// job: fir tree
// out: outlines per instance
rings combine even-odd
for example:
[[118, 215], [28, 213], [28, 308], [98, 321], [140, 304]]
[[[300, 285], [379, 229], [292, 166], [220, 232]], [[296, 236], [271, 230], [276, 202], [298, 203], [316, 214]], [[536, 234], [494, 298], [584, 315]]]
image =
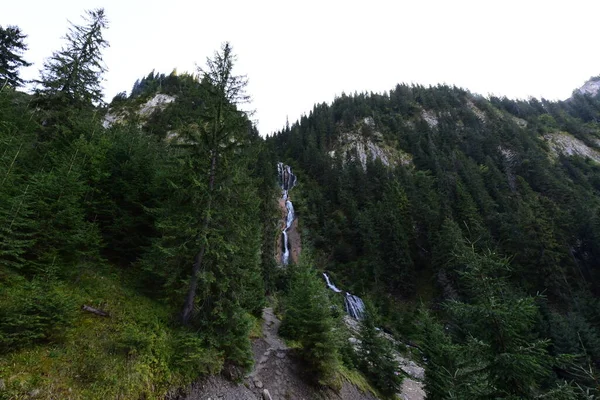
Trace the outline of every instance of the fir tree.
[[374, 309], [367, 301], [366, 306], [365, 318], [361, 322], [359, 334], [360, 342], [358, 346], [358, 361], [359, 367], [376, 389], [386, 397], [393, 398], [395, 394], [399, 391], [402, 380], [399, 374], [399, 367], [393, 356], [391, 343], [385, 338], [381, 334], [380, 330], [376, 328], [375, 322], [377, 317]]
[[301, 346], [299, 350], [301, 357], [307, 362], [315, 380], [324, 385], [331, 385], [335, 376], [339, 357], [337, 339], [333, 330], [335, 324], [331, 313], [329, 300], [322, 282], [318, 277], [315, 270], [311, 266], [308, 258], [304, 252], [298, 265], [289, 267], [292, 269], [288, 292], [285, 297], [285, 310], [280, 332], [283, 336], [299, 342]]
[[108, 42], [103, 38], [103, 30], [107, 28], [108, 22], [103, 8], [86, 11], [84, 18], [86, 24], [82, 25], [71, 24], [69, 31], [65, 36], [66, 46], [52, 55], [44, 64], [44, 68], [41, 72], [41, 78], [37, 82], [42, 85], [37, 89], [37, 93], [42, 96], [49, 97], [68, 104], [79, 104], [88, 105], [102, 101], [102, 74], [107, 71], [102, 59], [102, 50], [109, 46]]
[[205, 215], [202, 222], [200, 246], [195, 256], [187, 294], [182, 312], [181, 319], [184, 324], [188, 323], [192, 315], [198, 282], [198, 275], [203, 266], [206, 249], [210, 241], [209, 232], [211, 228], [211, 216], [215, 186], [222, 153], [245, 143], [243, 135], [248, 128], [248, 124], [244, 114], [238, 110], [237, 106], [248, 101], [249, 97], [245, 93], [247, 82], [246, 76], [233, 75], [233, 69], [236, 58], [229, 43], [224, 43], [220, 52], [215, 52], [214, 58], [208, 59], [206, 69], [200, 69], [202, 76], [202, 85], [206, 92], [205, 103], [202, 111], [201, 119], [194, 129], [188, 130], [186, 139], [194, 146], [201, 150], [201, 157], [209, 156], [209, 165], [206, 171], [202, 171], [200, 179], [207, 180], [207, 195], [204, 210]]
[[8, 26], [5, 28], [0, 25], [0, 89], [5, 85], [16, 87], [20, 86], [25, 82], [19, 76], [19, 68], [32, 65], [22, 58], [22, 54], [28, 49], [24, 41], [27, 35], [23, 34], [20, 28], [16, 26]]

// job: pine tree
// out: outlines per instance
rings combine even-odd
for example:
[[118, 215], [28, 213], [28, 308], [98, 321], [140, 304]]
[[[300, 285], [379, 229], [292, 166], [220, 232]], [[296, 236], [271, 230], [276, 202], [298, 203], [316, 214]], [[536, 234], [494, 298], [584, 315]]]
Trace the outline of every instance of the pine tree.
[[301, 346], [299, 350], [301, 356], [307, 363], [316, 381], [324, 385], [331, 385], [337, 369], [338, 359], [338, 342], [333, 330], [335, 324], [331, 312], [330, 303], [323, 284], [310, 264], [310, 260], [304, 252], [297, 266], [288, 267], [292, 269], [288, 292], [284, 297], [285, 310], [280, 332], [283, 336], [299, 342]]
[[366, 307], [365, 317], [361, 322], [359, 334], [360, 342], [358, 346], [358, 359], [359, 367], [373, 385], [381, 394], [392, 399], [399, 390], [402, 380], [398, 371], [399, 367], [393, 356], [391, 343], [387, 339], [382, 336], [375, 323], [377, 316], [372, 305], [367, 302]]
[[460, 385], [459, 383], [464, 374], [460, 374], [462, 364], [458, 356], [460, 347], [452, 342], [451, 337], [444, 331], [444, 326], [431, 315], [426, 309], [421, 309], [418, 315], [418, 319], [423, 343], [422, 347], [424, 355], [427, 359], [426, 369], [424, 384], [428, 399], [435, 400], [443, 400], [448, 398], [456, 392], [455, 387]]
[[102, 60], [102, 50], [110, 45], [103, 37], [103, 30], [107, 28], [108, 24], [103, 8], [86, 11], [85, 19], [86, 25], [72, 25], [65, 37], [66, 45], [63, 49], [54, 53], [44, 64], [44, 68], [41, 72], [41, 78], [36, 82], [42, 85], [36, 90], [39, 95], [51, 98], [69, 104], [79, 104], [88, 105], [102, 101], [102, 74], [107, 70]]
[[[510, 288], [506, 277], [509, 270], [508, 260], [490, 251], [482, 255], [477, 254], [473, 248], [469, 248], [462, 254], [457, 255], [465, 265], [465, 270], [460, 273], [460, 279], [469, 301], [449, 301], [446, 308], [452, 317], [458, 336], [464, 338], [460, 358], [469, 360], [471, 373], [469, 379], [473, 383], [465, 387], [478, 388], [478, 396], [490, 396], [496, 398], [511, 398], [515, 396], [530, 398], [538, 393], [541, 384], [551, 373], [552, 360], [547, 351], [548, 341], [536, 338], [533, 329], [539, 317], [539, 312], [534, 297], [521, 297]], [[486, 383], [480, 387], [476, 382]]]
[[188, 130], [185, 139], [192, 146], [201, 151], [200, 157], [208, 157], [209, 165], [207, 169], [201, 172], [200, 179], [207, 181], [207, 193], [202, 224], [200, 247], [194, 258], [193, 266], [188, 290], [182, 312], [181, 319], [184, 324], [188, 324], [192, 316], [198, 283], [199, 272], [202, 268], [207, 247], [210, 243], [211, 217], [215, 187], [219, 166], [223, 153], [245, 143], [243, 134], [248, 131], [248, 124], [245, 114], [236, 109], [239, 105], [249, 101], [249, 97], [244, 93], [248, 82], [245, 76], [233, 75], [233, 69], [236, 59], [230, 44], [226, 42], [221, 46], [221, 51], [215, 52], [213, 59], [208, 58], [206, 62], [206, 69], [200, 69], [202, 86], [205, 90], [205, 101], [200, 120], [194, 129]]
[[20, 28], [16, 26], [8, 26], [4, 28], [0, 25], [0, 89], [5, 85], [16, 87], [20, 86], [25, 82], [19, 76], [19, 68], [32, 65], [23, 59], [22, 55], [28, 48], [24, 41], [27, 35], [23, 34]]

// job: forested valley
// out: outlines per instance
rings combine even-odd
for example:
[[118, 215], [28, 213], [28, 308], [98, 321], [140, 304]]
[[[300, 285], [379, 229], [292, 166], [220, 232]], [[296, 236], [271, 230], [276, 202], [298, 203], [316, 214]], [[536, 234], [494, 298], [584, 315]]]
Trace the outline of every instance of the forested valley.
[[[282, 321], [280, 334], [306, 369], [305, 379], [315, 386], [338, 390], [345, 379], [383, 399], [395, 398], [404, 377], [390, 355], [393, 350], [416, 360], [426, 369], [423, 384], [428, 399], [594, 399], [600, 397], [600, 92], [575, 91], [567, 101], [484, 97], [459, 87], [398, 84], [387, 92], [342, 94], [329, 103], [316, 104], [307, 114], [270, 136], [261, 136], [253, 122], [246, 77], [237, 71], [234, 49], [226, 42], [194, 73], [148, 73], [106, 105], [102, 100], [103, 50], [109, 45], [102, 36], [109, 23], [103, 9], [96, 9], [68, 29], [63, 48], [50, 54], [35, 83], [21, 80], [18, 69], [28, 66], [26, 36], [17, 26], [0, 27], [0, 398], [161, 399], [205, 376], [221, 374], [238, 383], [253, 366], [252, 340], [261, 335], [262, 309], [271, 306]], [[283, 263], [278, 163], [288, 166], [297, 179], [290, 190], [302, 252]], [[364, 315], [348, 318], [342, 296], [328, 280], [365, 301]], [[360, 327], [353, 333], [346, 322], [350, 318]]]

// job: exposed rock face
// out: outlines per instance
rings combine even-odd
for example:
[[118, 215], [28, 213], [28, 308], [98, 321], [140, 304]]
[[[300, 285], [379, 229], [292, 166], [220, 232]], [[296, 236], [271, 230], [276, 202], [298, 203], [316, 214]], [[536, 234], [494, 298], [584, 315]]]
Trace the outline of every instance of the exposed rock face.
[[412, 156], [399, 150], [393, 148], [385, 144], [384, 138], [382, 133], [376, 130], [375, 123], [372, 117], [367, 117], [355, 125], [353, 129], [342, 132], [338, 138], [338, 142], [329, 154], [332, 158], [337, 154], [341, 154], [344, 161], [348, 155], [352, 160], [357, 159], [365, 170], [367, 161], [378, 159], [386, 166], [392, 166], [400, 164], [407, 165], [412, 162]]
[[467, 106], [476, 116], [480, 121], [485, 122], [487, 121], [487, 117], [483, 111], [476, 107], [474, 103], [469, 99], [468, 101], [467, 99]]
[[575, 91], [581, 94], [586, 95], [596, 96], [600, 91], [600, 77], [596, 77], [587, 81], [583, 86]]
[[430, 111], [426, 110], [422, 110], [421, 115], [421, 116], [426, 123], [432, 128], [436, 127], [439, 123], [437, 117]]
[[518, 154], [514, 151], [508, 148], [502, 146], [498, 146], [498, 149], [502, 155], [503, 163], [506, 173], [508, 183], [511, 191], [516, 192], [516, 177], [514, 173], [514, 168], [518, 163]]
[[515, 117], [516, 116], [511, 116], [511, 118], [519, 127], [523, 128], [527, 127], [528, 123], [527, 121], [521, 118]]
[[[173, 96], [157, 93], [154, 97], [150, 98], [147, 102], [139, 106], [138, 110], [134, 112], [141, 118], [145, 119], [158, 110], [164, 110], [168, 104], [174, 102], [176, 98]], [[121, 123], [125, 120], [126, 116], [125, 112], [121, 111], [121, 112], [109, 109], [107, 113], [104, 117], [103, 124], [104, 128], [108, 128], [115, 124]]]
[[584, 142], [565, 132], [557, 132], [544, 135], [543, 137], [548, 143], [554, 155], [562, 154], [567, 156], [578, 155], [584, 157], [588, 157], [596, 162], [600, 162], [600, 152], [597, 150], [588, 146]]
[[138, 114], [142, 117], [147, 117], [151, 115], [155, 111], [158, 109], [162, 110], [170, 103], [175, 102], [175, 97], [164, 94], [158, 93], [150, 99], [139, 108]]

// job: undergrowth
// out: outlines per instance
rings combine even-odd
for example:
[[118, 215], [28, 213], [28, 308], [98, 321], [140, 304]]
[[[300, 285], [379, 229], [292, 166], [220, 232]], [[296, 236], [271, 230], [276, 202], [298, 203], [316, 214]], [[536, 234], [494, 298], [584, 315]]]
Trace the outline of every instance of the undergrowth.
[[[122, 276], [112, 273], [88, 271], [82, 272], [76, 282], [66, 283], [26, 280], [5, 270], [0, 272], [0, 340], [0, 379], [4, 390], [0, 390], [0, 399], [21, 399], [33, 397], [41, 399], [114, 399], [135, 398], [154, 399], [163, 398], [170, 388], [185, 386], [201, 375], [220, 372], [224, 360], [217, 351], [208, 349], [199, 335], [175, 326], [171, 319], [172, 312], [166, 305], [140, 295], [125, 282]], [[111, 314], [108, 318], [85, 312], [79, 308], [84, 304], [103, 310]]]

